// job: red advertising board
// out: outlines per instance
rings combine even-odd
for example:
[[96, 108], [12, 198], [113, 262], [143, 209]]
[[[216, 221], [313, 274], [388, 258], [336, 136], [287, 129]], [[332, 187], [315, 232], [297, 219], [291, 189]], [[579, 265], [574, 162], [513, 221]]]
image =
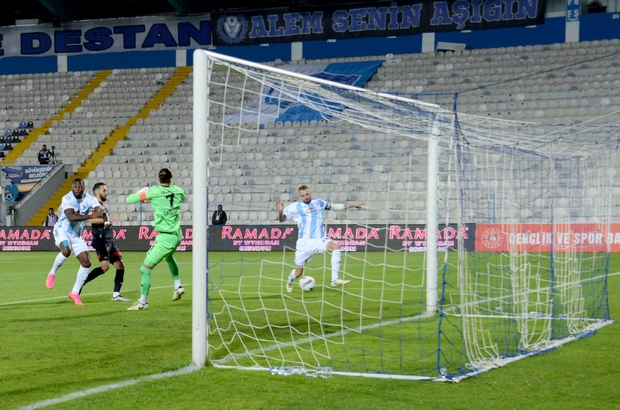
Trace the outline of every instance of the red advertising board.
[[[481, 252], [609, 252], [620, 252], [620, 223], [603, 224], [583, 223], [579, 224], [481, 224], [459, 228], [441, 226], [437, 233], [439, 250], [455, 249], [458, 241], [463, 241], [465, 249]], [[350, 252], [363, 251], [405, 250], [411, 252], [426, 252], [427, 231], [423, 226], [410, 226], [394, 225], [365, 227], [340, 225], [332, 225], [327, 228], [328, 237], [338, 243], [345, 250]], [[275, 251], [294, 247], [297, 238], [296, 227], [288, 225], [246, 226], [209, 227], [209, 249], [213, 251]], [[0, 227], [0, 251], [57, 251], [51, 229], [47, 227]], [[114, 237], [122, 251], [146, 251], [153, 244], [157, 233], [152, 227], [142, 226], [114, 227]], [[182, 226], [183, 240], [178, 251], [191, 251], [193, 247], [193, 231], [191, 226]], [[86, 229], [82, 235], [89, 245], [92, 238], [90, 230]]]
[[[51, 227], [0, 227], [0, 252], [11, 252], [20, 251], [24, 252], [33, 251], [59, 251], [56, 247]], [[148, 250], [155, 240], [157, 233], [152, 227], [144, 226], [120, 226], [118, 227], [113, 227], [113, 235], [122, 252], [123, 251], [144, 251]], [[176, 251], [190, 251], [192, 248], [193, 231], [191, 227], [182, 226], [183, 241]], [[93, 237], [90, 227], [83, 231], [82, 236], [91, 251], [94, 250], [90, 247]]]
[[475, 250], [483, 252], [504, 252], [508, 251], [521, 252], [620, 252], [620, 223], [603, 224], [593, 223], [579, 223], [575, 224], [477, 224], [476, 231]]
[[[395, 251], [426, 252], [427, 229], [420, 225], [389, 225], [373, 226], [329, 225], [326, 232], [329, 238], [340, 245], [342, 250], [349, 252], [381, 252], [385, 250]], [[235, 225], [215, 226], [209, 227], [209, 251], [234, 251], [251, 252], [280, 251], [286, 248], [294, 249], [297, 238], [297, 227], [290, 224], [260, 225], [253, 226]], [[0, 227], [0, 251], [57, 251], [51, 227]], [[112, 228], [115, 240], [121, 251], [147, 251], [154, 242], [158, 232], [149, 226], [116, 226]], [[454, 226], [442, 226], [437, 230], [438, 250], [456, 249], [458, 241], [464, 241], [466, 249], [473, 249], [473, 237], [469, 236], [474, 227], [463, 227], [458, 229]], [[182, 226], [183, 240], [177, 251], [193, 251], [193, 230], [191, 226]], [[82, 235], [87, 244], [91, 245], [92, 235], [90, 228], [86, 228]]]

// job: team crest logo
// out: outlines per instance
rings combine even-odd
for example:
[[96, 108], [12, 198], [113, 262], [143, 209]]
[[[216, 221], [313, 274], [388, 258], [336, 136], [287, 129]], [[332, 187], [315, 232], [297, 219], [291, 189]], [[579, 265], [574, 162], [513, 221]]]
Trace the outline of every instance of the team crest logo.
[[217, 33], [221, 40], [229, 44], [237, 44], [242, 42], [246, 37], [248, 30], [248, 22], [246, 18], [241, 15], [223, 15], [217, 20], [216, 27]]
[[489, 228], [484, 231], [481, 238], [482, 242], [486, 248], [490, 249], [494, 249], [500, 247], [503, 243], [503, 235], [502, 231], [496, 228]]

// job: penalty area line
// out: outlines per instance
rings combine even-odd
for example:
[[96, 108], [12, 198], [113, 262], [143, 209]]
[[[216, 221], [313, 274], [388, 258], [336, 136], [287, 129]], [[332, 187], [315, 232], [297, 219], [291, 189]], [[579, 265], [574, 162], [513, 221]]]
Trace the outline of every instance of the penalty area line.
[[72, 393], [56, 398], [42, 401], [18, 408], [15, 410], [30, 410], [37, 409], [66, 402], [73, 400], [108, 391], [133, 385], [144, 382], [173, 377], [189, 374], [202, 369], [203, 366], [192, 364], [191, 365], [172, 371], [145, 376], [136, 379], [132, 379], [121, 382], [111, 384], [85, 390]]

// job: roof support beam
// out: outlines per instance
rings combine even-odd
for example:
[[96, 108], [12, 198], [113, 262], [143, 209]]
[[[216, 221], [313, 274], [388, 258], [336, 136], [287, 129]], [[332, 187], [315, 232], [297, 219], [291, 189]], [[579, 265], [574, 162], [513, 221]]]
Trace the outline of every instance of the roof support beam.
[[62, 0], [39, 0], [39, 4], [40, 3], [47, 8], [50, 12], [56, 16], [61, 17], [64, 11], [63, 3]]
[[177, 13], [182, 14], [186, 14], [189, 12], [188, 1], [189, 0], [168, 0], [168, 3], [174, 8]]

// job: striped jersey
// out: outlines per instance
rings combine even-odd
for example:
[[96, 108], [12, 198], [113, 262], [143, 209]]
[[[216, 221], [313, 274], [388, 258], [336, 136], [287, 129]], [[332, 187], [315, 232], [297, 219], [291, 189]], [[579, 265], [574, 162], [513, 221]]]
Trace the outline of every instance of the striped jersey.
[[86, 221], [80, 221], [70, 222], [65, 214], [65, 210], [70, 209], [74, 209], [75, 213], [79, 215], [86, 215], [92, 212], [96, 207], [100, 207], [101, 205], [95, 197], [87, 193], [83, 193], [81, 200], [74, 197], [73, 191], [63, 196], [61, 204], [61, 215], [59, 221], [54, 226], [54, 236], [56, 232], [65, 231], [76, 236], [81, 236]]
[[324, 211], [330, 209], [330, 204], [321, 199], [313, 199], [308, 205], [300, 201], [289, 205], [283, 209], [283, 213], [288, 219], [292, 219], [297, 222], [299, 231], [298, 236], [299, 239], [321, 239], [326, 238], [324, 223]]

